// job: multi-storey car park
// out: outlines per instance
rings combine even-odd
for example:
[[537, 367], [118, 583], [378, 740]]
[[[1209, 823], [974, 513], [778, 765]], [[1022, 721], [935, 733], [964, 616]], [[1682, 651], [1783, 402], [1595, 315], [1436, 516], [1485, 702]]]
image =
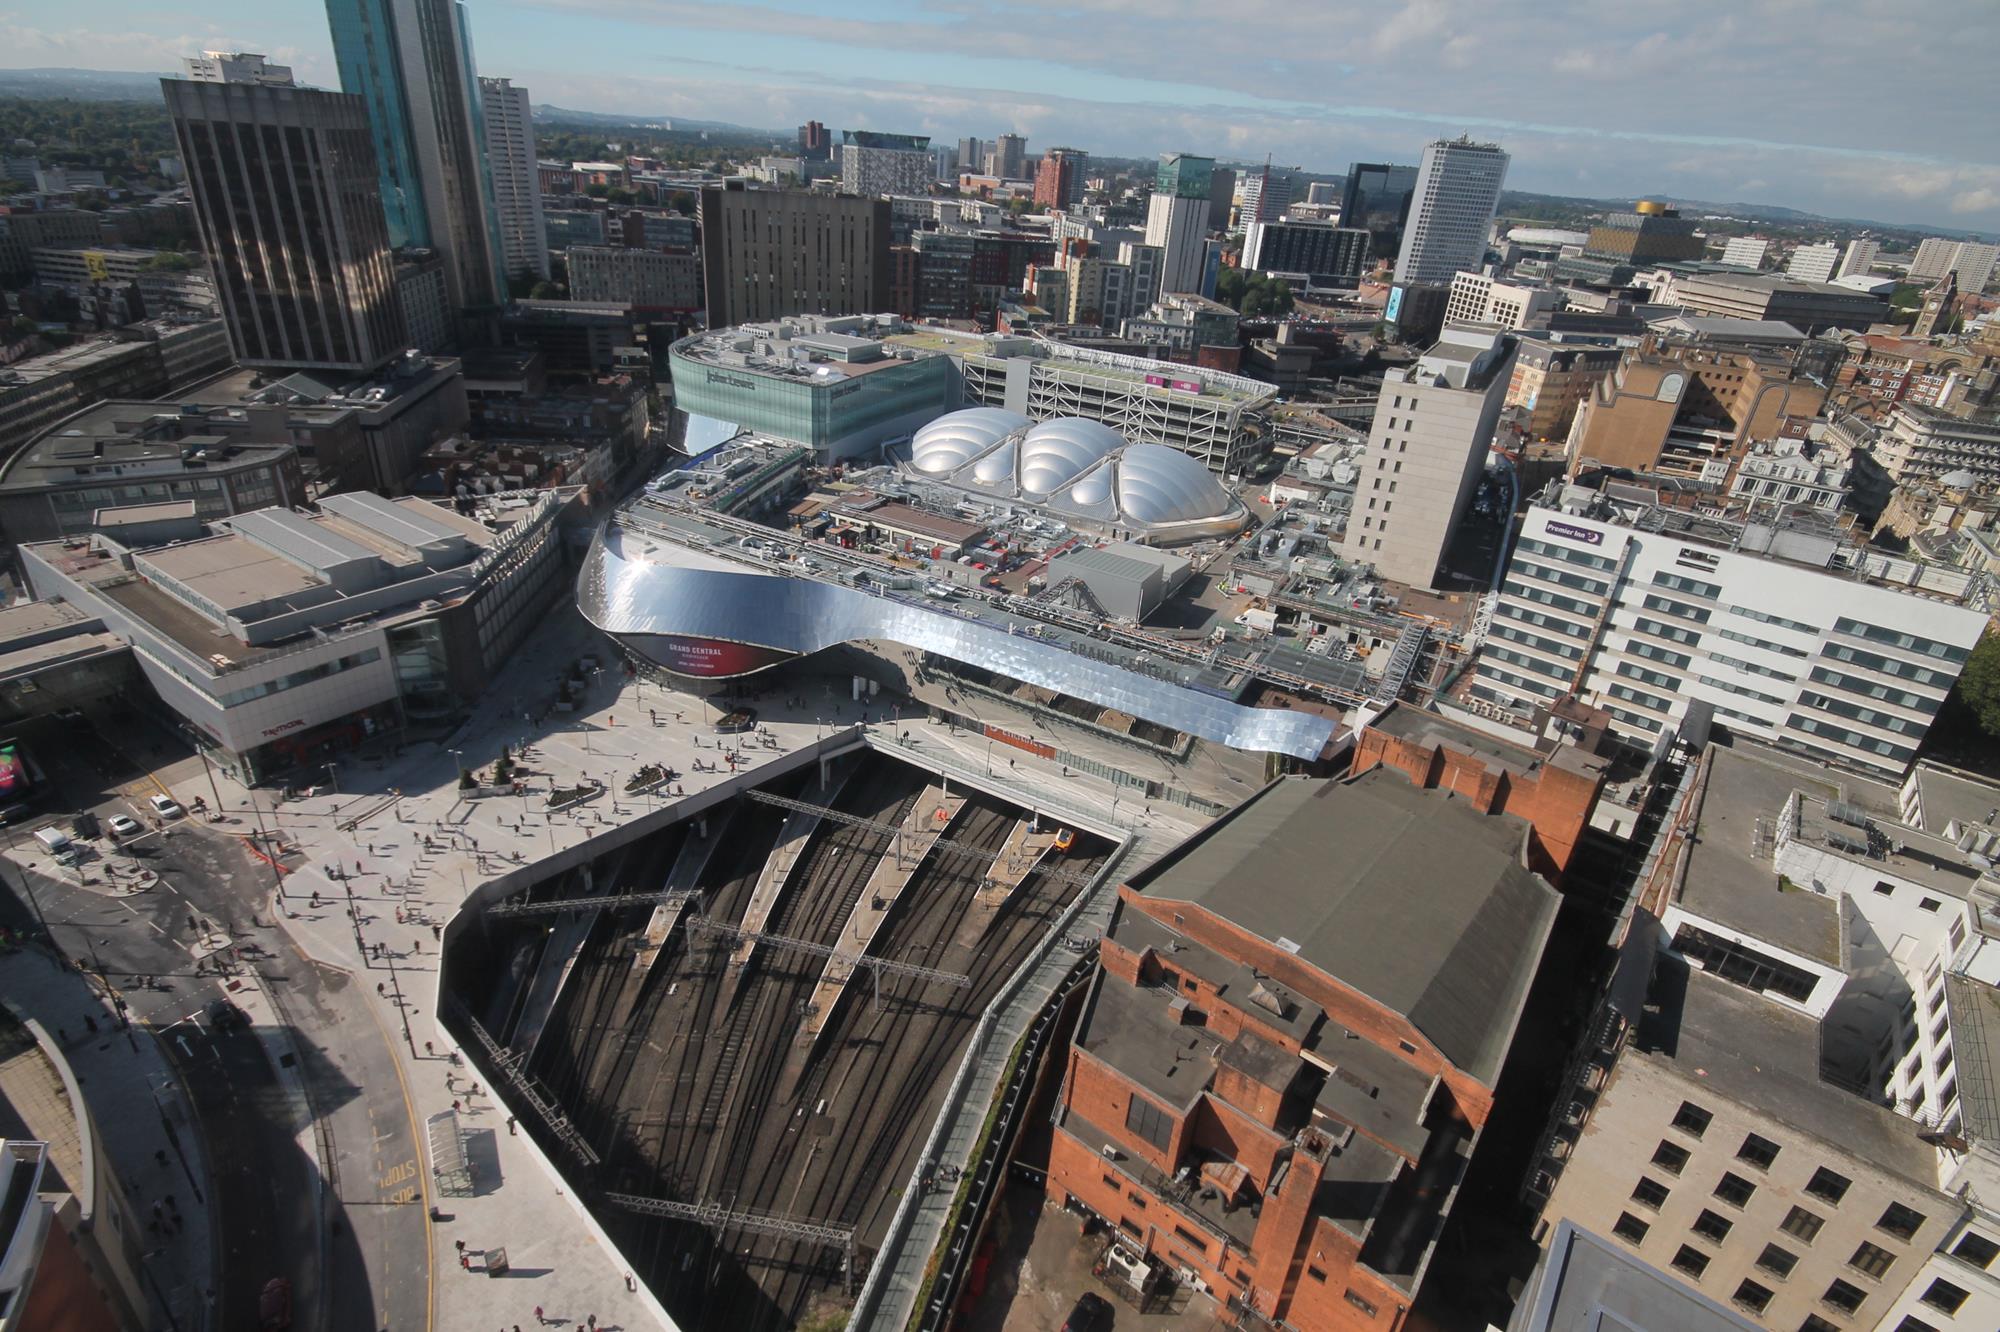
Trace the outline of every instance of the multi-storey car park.
[[467, 1048], [488, 1051], [486, 1075], [539, 1113], [524, 1122], [586, 1200], [629, 1264], [683, 1327], [789, 1328], [853, 1290], [882, 1240], [976, 1022], [1031, 953], [1062, 946], [1067, 909], [1112, 857], [1112, 842], [865, 747], [787, 772], [693, 815], [681, 815], [584, 864], [533, 866], [450, 941], [445, 963], [447, 999]]

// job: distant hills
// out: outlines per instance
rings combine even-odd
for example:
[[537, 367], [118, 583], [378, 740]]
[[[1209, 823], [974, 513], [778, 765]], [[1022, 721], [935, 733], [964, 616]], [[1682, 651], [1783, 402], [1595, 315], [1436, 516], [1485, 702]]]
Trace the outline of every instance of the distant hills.
[[121, 71], [103, 71], [57, 68], [0, 69], [0, 96], [107, 101], [163, 101], [158, 81], [164, 74]]

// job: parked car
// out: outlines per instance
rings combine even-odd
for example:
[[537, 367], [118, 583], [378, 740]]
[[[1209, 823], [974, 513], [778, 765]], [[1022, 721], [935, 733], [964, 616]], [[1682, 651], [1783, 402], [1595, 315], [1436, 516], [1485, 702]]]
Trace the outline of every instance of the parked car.
[[142, 826], [134, 819], [126, 815], [115, 815], [108, 820], [108, 827], [114, 836], [121, 839], [138, 835], [143, 831]]
[[1078, 1300], [1064, 1323], [1062, 1332], [1103, 1332], [1111, 1326], [1113, 1309], [1109, 1302], [1094, 1292], [1085, 1292]]
[[177, 818], [182, 816], [184, 811], [181, 805], [167, 796], [156, 794], [148, 798], [148, 803], [153, 812], [162, 818]]

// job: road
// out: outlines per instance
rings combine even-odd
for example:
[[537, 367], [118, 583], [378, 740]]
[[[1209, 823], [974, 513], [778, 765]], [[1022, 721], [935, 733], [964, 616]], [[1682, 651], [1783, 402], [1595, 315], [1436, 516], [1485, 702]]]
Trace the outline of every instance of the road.
[[[298, 1329], [427, 1328], [430, 1324], [430, 1235], [422, 1197], [418, 1133], [388, 1036], [356, 991], [353, 975], [307, 962], [268, 914], [274, 872], [241, 839], [252, 828], [175, 819], [120, 846], [106, 835], [81, 873], [105, 880], [109, 861], [157, 872], [159, 884], [135, 895], [112, 897], [55, 874], [35, 874], [34, 887], [57, 945], [124, 995], [134, 1020], [162, 1029], [198, 1013], [223, 992], [221, 979], [195, 973], [195, 960], [214, 949], [270, 1007], [245, 997], [246, 1007], [273, 1015], [251, 1036], [236, 1034], [176, 1048], [216, 1166], [217, 1234], [227, 1235], [219, 1284], [225, 1306], [248, 1290], [253, 1318], [247, 1325], [225, 1318], [222, 1327], [254, 1326], [254, 1295], [271, 1275], [292, 1274]], [[95, 715], [88, 729], [41, 721], [22, 728], [53, 787], [42, 808], [146, 817], [146, 797], [165, 790], [147, 765], [185, 757], [187, 748], [148, 722]], [[204, 792], [172, 789], [171, 796], [185, 806]]]

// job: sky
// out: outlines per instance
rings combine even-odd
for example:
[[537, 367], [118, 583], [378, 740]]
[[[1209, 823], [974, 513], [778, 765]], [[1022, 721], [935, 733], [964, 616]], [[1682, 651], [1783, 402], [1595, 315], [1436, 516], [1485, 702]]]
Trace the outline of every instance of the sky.
[[[1057, 143], [1116, 157], [1183, 151], [1338, 173], [1352, 160], [1416, 162], [1425, 141], [1471, 133], [1511, 152], [1509, 188], [1567, 195], [1772, 203], [1832, 216], [2000, 233], [2000, 84], [1991, 65], [2000, 44], [2000, 3], [1986, 0], [1332, 0], [500, 0], [467, 0], [479, 72], [514, 78], [538, 105], [785, 128], [816, 118], [832, 127], [927, 133], [940, 140], [1024, 133], [1033, 152]], [[337, 87], [323, 5], [307, 0], [89, 0], [80, 6], [0, 0], [0, 66], [170, 71], [200, 47], [261, 51], [295, 66], [302, 81]]]

